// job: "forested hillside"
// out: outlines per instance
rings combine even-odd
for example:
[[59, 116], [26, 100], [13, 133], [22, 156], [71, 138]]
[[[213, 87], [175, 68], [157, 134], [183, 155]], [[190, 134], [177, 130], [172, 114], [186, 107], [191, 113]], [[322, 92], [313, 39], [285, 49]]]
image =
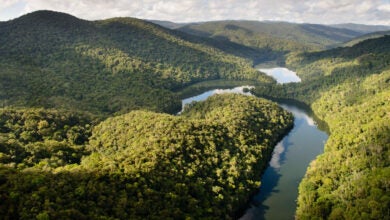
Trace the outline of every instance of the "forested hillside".
[[310, 104], [315, 114], [329, 125], [331, 135], [325, 146], [325, 153], [319, 156], [310, 166], [299, 188], [299, 193], [297, 215], [297, 219], [389, 219], [390, 189], [389, 185], [390, 173], [390, 156], [389, 152], [390, 138], [390, 35], [380, 38], [363, 41], [352, 47], [342, 48], [322, 52], [306, 53], [296, 56], [291, 56], [288, 62], [289, 68], [294, 68], [302, 79], [302, 84], [277, 85], [272, 88], [257, 88], [256, 93], [270, 95], [276, 98], [294, 98]]
[[352, 46], [365, 40], [371, 39], [378, 38], [388, 35], [390, 35], [390, 30], [388, 31], [383, 31], [375, 32], [363, 35], [353, 39], [343, 44], [343, 46]]
[[268, 54], [260, 61], [271, 61], [276, 60], [282, 65], [284, 61], [284, 56], [290, 52], [301, 51], [324, 49], [335, 44], [347, 41], [357, 36], [362, 35], [362, 33], [344, 29], [340, 29], [322, 25], [308, 24], [298, 24], [282, 22], [269, 22], [247, 21], [216, 21], [214, 22], [208, 22], [189, 24], [185, 26], [178, 28], [178, 30], [191, 34], [225, 40], [261, 50], [262, 54]]
[[262, 99], [240, 95], [218, 95], [210, 98], [204, 102], [193, 104], [180, 116], [142, 111], [134, 111], [120, 116], [109, 118], [95, 126], [94, 119], [87, 115], [38, 109], [22, 110], [3, 109], [0, 122], [2, 146], [10, 146], [1, 151], [0, 182], [0, 215], [5, 219], [132, 219], [182, 219], [186, 218], [231, 219], [259, 186], [260, 173], [268, 162], [274, 145], [292, 125], [292, 116], [272, 102]]
[[362, 33], [368, 33], [377, 32], [388, 31], [390, 30], [390, 26], [384, 25], [369, 25], [361, 24], [347, 23], [343, 23], [345, 24], [340, 24], [328, 25], [330, 26], [343, 29], [347, 29]]
[[[0, 216], [5, 219], [234, 219], [252, 193], [258, 189], [260, 174], [267, 164], [275, 144], [292, 127], [292, 116], [272, 102], [259, 98], [237, 95], [220, 95], [211, 97], [206, 101], [189, 105], [180, 116], [168, 115], [181, 109], [180, 97], [234, 80], [232, 84], [254, 82], [253, 94], [278, 99], [294, 99], [310, 105], [317, 116], [329, 125], [330, 135], [323, 154], [312, 162], [299, 188], [298, 208], [296, 214], [297, 219], [389, 219], [390, 195], [390, 136], [390, 36], [384, 36], [355, 43], [350, 47], [321, 50], [359, 36], [362, 32], [319, 25], [273, 22], [235, 21], [207, 22], [187, 25], [176, 30], [167, 29], [155, 24], [134, 18], [116, 18], [94, 21], [82, 20], [67, 14], [49, 11], [37, 11], [7, 22], [0, 22]], [[303, 82], [281, 85], [251, 67], [255, 62], [275, 61], [297, 72]]]
[[126, 112], [133, 109], [148, 109], [156, 111], [173, 112], [178, 110], [180, 103], [173, 91], [195, 82], [212, 79], [249, 79], [259, 81], [270, 81], [270, 79], [251, 68], [251, 62], [223, 52], [198, 40], [194, 42], [195, 37], [189, 37], [184, 34], [163, 28], [157, 25], [133, 18], [116, 18], [99, 21], [90, 21], [82, 20], [67, 14], [48, 11], [38, 11], [7, 22], [0, 23], [0, 100], [2, 106], [25, 106], [83, 110], [97, 113], [110, 114], [117, 112]]

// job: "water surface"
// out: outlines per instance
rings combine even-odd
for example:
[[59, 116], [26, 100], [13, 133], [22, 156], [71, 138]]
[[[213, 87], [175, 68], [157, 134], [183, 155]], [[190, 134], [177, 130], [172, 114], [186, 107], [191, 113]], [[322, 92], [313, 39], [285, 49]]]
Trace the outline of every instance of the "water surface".
[[298, 194], [298, 187], [300, 182], [304, 175], [309, 164], [315, 157], [323, 152], [324, 145], [328, 137], [326, 133], [318, 129], [316, 123], [308, 114], [305, 110], [290, 104], [279, 104], [286, 110], [293, 113], [294, 117], [294, 128], [275, 146], [272, 158], [261, 179], [261, 185], [259, 193], [252, 198], [252, 207], [248, 209], [246, 213], [241, 219], [247, 220], [250, 219], [267, 219], [274, 220], [294, 219], [296, 207], [296, 201]]
[[188, 98], [182, 100], [182, 110], [178, 113], [180, 114], [183, 110], [185, 105], [190, 103], [194, 101], [201, 101], [205, 100], [210, 96], [214, 95], [214, 94], [233, 93], [235, 93], [247, 95], [253, 95], [249, 92], [244, 92], [244, 89], [250, 89], [254, 87], [252, 86], [239, 86], [241, 87], [237, 87], [230, 89], [216, 89], [210, 90], [199, 95]]
[[[324, 144], [329, 136], [317, 127], [316, 123], [306, 110], [291, 103], [286, 104], [278, 103], [286, 110], [293, 113], [294, 117], [294, 128], [274, 147], [273, 155], [268, 167], [261, 178], [261, 185], [259, 193], [253, 197], [250, 209], [249, 207], [242, 219], [246, 220], [251, 219], [267, 219], [274, 220], [294, 219], [296, 207], [296, 201], [298, 193], [298, 186], [306, 171], [309, 164], [315, 157], [323, 152]], [[249, 86], [243, 86], [232, 89], [215, 89], [187, 99], [182, 100], [182, 107], [193, 101], [201, 101], [206, 99], [213, 94], [226, 93], [239, 93], [248, 95], [252, 94], [243, 92], [245, 88], [252, 88]]]
[[277, 82], [281, 84], [293, 82], [301, 82], [301, 80], [296, 74], [296, 73], [286, 68], [278, 67], [274, 67], [276, 68], [263, 68], [259, 69], [260, 71], [265, 73], [270, 76], [271, 76], [276, 79]]

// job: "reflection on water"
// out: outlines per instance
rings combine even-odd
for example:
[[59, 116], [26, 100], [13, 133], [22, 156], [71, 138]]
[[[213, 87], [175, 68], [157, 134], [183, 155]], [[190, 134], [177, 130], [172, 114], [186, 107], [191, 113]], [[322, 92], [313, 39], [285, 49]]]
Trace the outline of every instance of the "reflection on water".
[[284, 146], [282, 142], [279, 142], [275, 147], [273, 153], [273, 155], [269, 164], [271, 167], [276, 168], [280, 168], [281, 164], [281, 156], [282, 154], [285, 150]]
[[[252, 86], [239, 86], [241, 87], [236, 87], [232, 89], [216, 89], [208, 91], [196, 96], [185, 99], [182, 100], [182, 110], [178, 113], [180, 114], [183, 110], [185, 105], [190, 103], [194, 101], [201, 101], [205, 100], [210, 96], [214, 95], [214, 94], [233, 93], [235, 93], [247, 95], [252, 95], [249, 91], [250, 89], [255, 88]], [[244, 89], [248, 89], [248, 91], [249, 92], [244, 92]]]
[[[261, 185], [259, 194], [255, 195], [252, 201], [252, 205], [241, 219], [275, 219], [279, 220], [288, 219], [294, 219], [294, 215], [296, 207], [296, 201], [298, 193], [298, 186], [306, 171], [309, 164], [315, 157], [323, 152], [324, 144], [328, 137], [326, 133], [318, 129], [316, 123], [306, 110], [297, 105], [289, 103], [284, 103], [279, 105], [288, 111], [292, 112], [294, 116], [294, 128], [276, 145], [270, 162], [270, 166], [266, 169], [261, 179]], [[214, 94], [227, 93], [239, 93], [249, 95], [251, 93], [244, 93], [244, 88], [253, 88], [249, 86], [243, 86], [232, 89], [217, 89], [209, 91], [197, 96], [182, 100], [182, 106], [193, 101], [201, 101]]]
[[281, 84], [293, 82], [301, 82], [301, 80], [296, 74], [296, 73], [286, 68], [276, 67], [278, 68], [260, 69], [259, 69], [260, 71], [265, 73], [270, 76], [271, 76], [276, 79], [277, 82]]
[[308, 114], [301, 109], [297, 107], [292, 105], [280, 104], [280, 106], [289, 111], [292, 113], [293, 113], [294, 117], [297, 118], [305, 120], [308, 125], [311, 126], [316, 126], [316, 123], [312, 117], [308, 116]]
[[298, 193], [298, 186], [306, 171], [309, 164], [315, 157], [323, 152], [324, 144], [328, 137], [326, 133], [318, 129], [314, 120], [302, 109], [290, 104], [279, 104], [285, 109], [293, 113], [294, 117], [294, 127], [287, 136], [284, 137], [282, 141], [277, 144], [274, 150], [269, 166], [264, 173], [261, 179], [261, 185], [259, 193], [252, 199], [252, 205], [241, 219], [294, 219], [294, 215], [296, 207], [296, 201]]

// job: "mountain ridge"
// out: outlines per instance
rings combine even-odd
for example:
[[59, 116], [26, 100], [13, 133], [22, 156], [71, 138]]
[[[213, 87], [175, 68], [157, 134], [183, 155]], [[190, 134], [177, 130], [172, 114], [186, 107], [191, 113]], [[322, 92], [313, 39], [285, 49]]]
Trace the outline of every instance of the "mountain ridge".
[[[333, 44], [335, 40], [345, 40], [350, 37], [354, 37], [362, 34], [351, 30], [345, 30], [324, 25], [314, 24], [303, 24], [283, 22], [270, 22], [248, 21], [233, 20], [231, 21], [227, 21], [205, 22], [198, 24], [188, 25], [178, 29], [181, 30], [187, 30], [184, 28], [189, 28], [193, 30], [197, 30], [202, 31], [211, 36], [215, 35], [217, 31], [229, 25], [234, 25], [240, 28], [248, 29], [255, 33], [273, 35], [278, 37], [276, 38], [287, 39], [291, 39], [301, 43], [308, 41], [309, 44], [327, 46]], [[326, 41], [325, 44], [318, 41], [310, 38], [310, 35], [313, 35], [317, 37]], [[299, 39], [299, 37], [303, 37], [307, 39], [305, 40]], [[331, 32], [333, 34], [328, 34], [327, 32]], [[279, 25], [276, 28], [275, 24]]]
[[344, 46], [349, 46], [349, 47], [357, 44], [363, 41], [370, 39], [379, 38], [388, 35], [390, 35], [390, 30], [388, 31], [383, 31], [373, 32], [366, 34], [363, 35], [353, 39], [341, 45]]
[[294, 70], [302, 80], [300, 84], [275, 85], [270, 88], [256, 87], [255, 94], [302, 101], [311, 106], [315, 114], [329, 125], [330, 136], [325, 145], [324, 153], [319, 155], [309, 166], [299, 188], [297, 203], [296, 219], [384, 219], [388, 216], [390, 199], [388, 195], [389, 189], [385, 183], [390, 177], [389, 166], [389, 135], [390, 107], [389, 103], [390, 91], [390, 36], [384, 36], [379, 38], [365, 40], [350, 47], [342, 47], [320, 52], [307, 52], [299, 54], [290, 54], [287, 60], [287, 67]]
[[390, 30], [390, 26], [386, 25], [370, 25], [351, 23], [343, 23], [341, 24], [336, 24], [328, 25], [334, 27], [348, 29], [353, 30], [364, 33], [364, 34], [381, 31], [385, 31]]

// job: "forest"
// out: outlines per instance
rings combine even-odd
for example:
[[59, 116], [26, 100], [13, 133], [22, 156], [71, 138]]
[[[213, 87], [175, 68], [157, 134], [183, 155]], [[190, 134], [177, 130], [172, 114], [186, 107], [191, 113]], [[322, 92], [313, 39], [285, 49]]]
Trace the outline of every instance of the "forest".
[[[199, 23], [192, 23], [178, 27], [176, 29], [193, 35], [207, 37], [221, 41], [226, 45], [233, 43], [245, 46], [256, 50], [259, 55], [249, 57], [257, 64], [267, 62], [275, 62], [279, 65], [285, 65], [285, 57], [292, 52], [297, 52], [318, 50], [322, 50], [344, 42], [362, 34], [358, 31], [335, 28], [330, 26], [310, 24], [297, 24], [285, 22], [267, 22], [238, 20], [236, 21], [214, 21]], [[250, 54], [247, 50], [245, 53]]]
[[325, 152], [312, 162], [299, 188], [298, 207], [295, 218], [302, 219], [389, 219], [390, 195], [389, 181], [390, 177], [389, 161], [390, 133], [390, 98], [390, 36], [363, 41], [351, 47], [339, 48], [321, 52], [309, 52], [291, 56], [286, 61], [290, 68], [296, 70], [302, 80], [302, 84], [278, 85], [257, 87], [254, 92], [259, 96], [263, 95], [272, 98], [297, 99], [311, 106], [315, 114], [327, 123], [330, 129], [330, 136], [325, 146]]
[[[93, 21], [83, 20], [64, 13], [49, 11], [37, 11], [6, 22], [0, 22], [0, 216], [6, 219], [237, 219], [261, 184], [260, 177], [267, 165], [275, 145], [293, 126], [293, 116], [269, 100], [290, 99], [309, 105], [317, 117], [326, 122], [330, 133], [324, 152], [311, 163], [299, 188], [296, 219], [389, 219], [390, 195], [389, 147], [390, 143], [390, 36], [383, 32], [363, 36], [359, 31], [310, 24], [262, 23], [246, 21], [227, 21], [192, 24], [173, 30], [143, 20], [132, 18], [115, 18]], [[238, 95], [215, 95], [205, 101], [189, 104], [181, 115], [175, 115], [181, 108], [181, 99], [211, 88], [249, 84], [256, 86], [251, 92], [258, 97]], [[280, 85], [272, 78], [252, 68], [256, 63], [270, 61], [296, 71], [303, 82]]]
[[272, 81], [272, 79], [254, 70], [250, 60], [231, 55], [209, 45], [194, 36], [190, 37], [183, 33], [166, 29], [148, 22], [133, 18], [118, 18], [96, 21], [85, 21], [64, 13], [46, 11], [37, 11], [7, 22], [0, 23], [0, 94], [1, 106], [60, 108], [70, 110], [80, 110], [108, 116], [116, 113], [121, 114], [131, 110], [142, 109], [173, 113], [180, 110], [180, 101], [175, 91], [194, 83], [207, 80], [220, 79], [249, 80], [267, 83]]
[[21, 110], [3, 109], [0, 122], [1, 134], [0, 198], [1, 202], [0, 215], [7, 219], [146, 219], [197, 219], [201, 218], [216, 219], [234, 218], [260, 184], [260, 174], [268, 162], [275, 144], [292, 126], [292, 115], [270, 101], [248, 96], [230, 94], [214, 96], [203, 102], [191, 104], [180, 116], [137, 110], [101, 121], [89, 115], [40, 109], [25, 109]]

